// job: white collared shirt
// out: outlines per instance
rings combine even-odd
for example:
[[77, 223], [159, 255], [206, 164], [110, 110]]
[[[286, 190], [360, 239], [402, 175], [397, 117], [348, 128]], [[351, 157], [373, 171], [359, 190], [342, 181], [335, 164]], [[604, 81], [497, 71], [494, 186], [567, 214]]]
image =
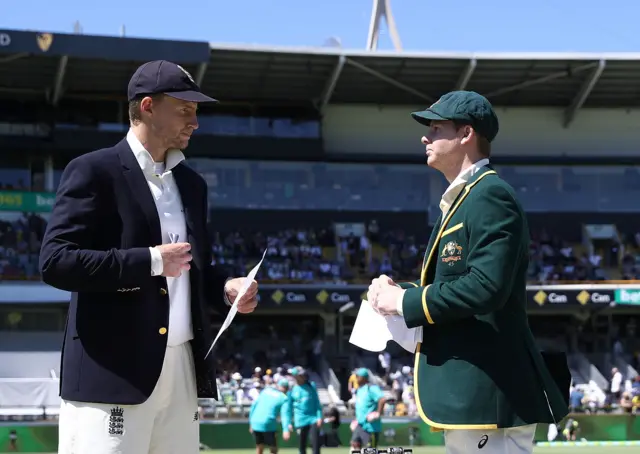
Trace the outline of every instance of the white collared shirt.
[[489, 164], [489, 159], [485, 158], [478, 161], [461, 172], [451, 183], [444, 193], [440, 202], [439, 206], [443, 214], [443, 221], [453, 203], [465, 186], [471, 177], [477, 173], [482, 168]]
[[[442, 212], [442, 216], [443, 222], [452, 205], [471, 177], [477, 173], [481, 169], [489, 164], [489, 159], [485, 158], [478, 161], [462, 171], [451, 183], [445, 191], [440, 202], [439, 206]], [[398, 297], [396, 304], [398, 313], [401, 317], [403, 314], [403, 304], [402, 306], [405, 291], [402, 291]]]
[[[180, 150], [169, 150], [163, 163], [154, 162], [152, 157], [132, 131], [129, 130], [126, 139], [146, 179], [157, 209], [161, 228], [162, 244], [187, 241], [186, 223], [180, 194], [171, 170], [186, 158]], [[183, 271], [179, 278], [166, 277], [170, 306], [167, 345], [176, 346], [193, 339], [193, 333], [191, 315], [191, 295], [189, 271]], [[163, 272], [163, 262], [161, 254], [157, 248], [151, 246], [151, 276], [160, 276]]]

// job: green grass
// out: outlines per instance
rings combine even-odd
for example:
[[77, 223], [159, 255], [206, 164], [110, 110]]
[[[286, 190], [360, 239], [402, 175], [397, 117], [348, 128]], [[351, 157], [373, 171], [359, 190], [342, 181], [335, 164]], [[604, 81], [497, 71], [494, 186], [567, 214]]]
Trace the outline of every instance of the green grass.
[[[638, 446], [634, 447], [541, 447], [534, 450], [535, 454], [575, 454], [579, 453], [590, 454], [629, 454], [638, 452]], [[413, 450], [413, 454], [445, 454], [444, 447], [418, 447]], [[334, 454], [349, 454], [348, 448], [323, 448], [321, 453]], [[256, 454], [254, 449], [249, 450], [244, 449], [240, 450], [224, 450], [232, 454]], [[288, 448], [279, 450], [279, 454], [298, 454], [297, 449], [292, 449]], [[204, 452], [204, 454], [221, 454], [222, 450], [213, 450]], [[306, 453], [312, 453], [309, 448]], [[264, 454], [268, 454], [267, 449]]]
[[[638, 447], [545, 447], [541, 447], [534, 450], [535, 454], [574, 454], [578, 453], [593, 454], [625, 454], [638, 453]], [[413, 450], [413, 454], [445, 454], [444, 447], [418, 447]], [[334, 454], [349, 454], [348, 448], [323, 448], [321, 453]], [[255, 454], [255, 450], [225, 450], [233, 454]], [[277, 454], [298, 454], [297, 449], [281, 449]], [[220, 454], [222, 451], [208, 451], [207, 454]], [[306, 453], [310, 454], [312, 450], [308, 449]]]

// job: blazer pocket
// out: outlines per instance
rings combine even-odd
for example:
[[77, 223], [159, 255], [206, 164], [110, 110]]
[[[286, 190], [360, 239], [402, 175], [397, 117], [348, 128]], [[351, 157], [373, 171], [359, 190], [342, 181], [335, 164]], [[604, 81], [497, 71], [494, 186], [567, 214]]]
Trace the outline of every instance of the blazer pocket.
[[464, 227], [463, 221], [447, 229], [442, 233], [441, 238], [445, 237], [445, 236], [457, 231], [458, 230]]

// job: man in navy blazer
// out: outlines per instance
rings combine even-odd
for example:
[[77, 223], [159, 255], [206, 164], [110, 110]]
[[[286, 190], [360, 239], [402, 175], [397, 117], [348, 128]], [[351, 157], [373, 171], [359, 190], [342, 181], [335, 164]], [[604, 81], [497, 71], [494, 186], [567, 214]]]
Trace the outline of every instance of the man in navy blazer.
[[[196, 454], [199, 449], [199, 422], [197, 398], [218, 398], [214, 356], [205, 357], [213, 339], [207, 308], [212, 307], [224, 317], [243, 285], [244, 278], [230, 279], [212, 265], [212, 250], [207, 231], [207, 186], [202, 177], [185, 165], [182, 152], [198, 125], [196, 111], [199, 102], [216, 102], [202, 93], [187, 70], [169, 61], [153, 61], [139, 67], [128, 86], [130, 129], [125, 139], [113, 147], [90, 152], [71, 161], [63, 173], [41, 250], [40, 265], [44, 283], [72, 292], [62, 349], [59, 454]], [[257, 284], [255, 280], [238, 303], [239, 313], [251, 313], [257, 305]]]

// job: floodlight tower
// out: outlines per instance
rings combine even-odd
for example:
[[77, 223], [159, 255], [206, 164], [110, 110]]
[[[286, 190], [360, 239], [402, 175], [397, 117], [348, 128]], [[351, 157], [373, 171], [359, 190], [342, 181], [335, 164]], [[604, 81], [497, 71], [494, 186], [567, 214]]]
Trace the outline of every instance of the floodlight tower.
[[396, 51], [401, 51], [402, 47], [396, 24], [391, 11], [390, 2], [392, 0], [373, 0], [373, 6], [369, 30], [367, 42], [367, 50], [376, 50], [378, 46], [380, 24], [383, 16], [386, 20], [390, 36]]

